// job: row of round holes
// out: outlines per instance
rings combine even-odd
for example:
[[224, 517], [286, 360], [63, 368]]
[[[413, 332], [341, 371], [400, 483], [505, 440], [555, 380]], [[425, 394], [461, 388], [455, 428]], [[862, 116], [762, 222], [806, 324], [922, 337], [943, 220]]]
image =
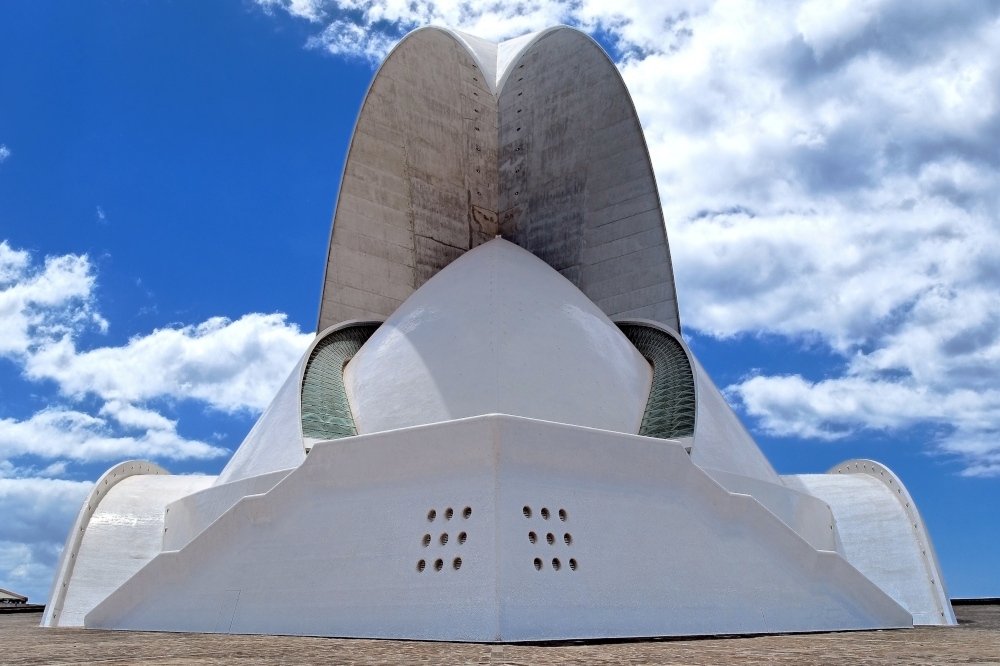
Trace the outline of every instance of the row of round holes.
[[[459, 557], [455, 557], [452, 562], [452, 568], [457, 571], [462, 567], [462, 559]], [[439, 558], [433, 564], [434, 571], [442, 571], [445, 562]], [[421, 573], [427, 568], [427, 562], [422, 559], [417, 562], [417, 572]]]
[[[559, 558], [553, 558], [551, 564], [552, 568], [557, 571], [561, 569], [562, 565]], [[541, 571], [544, 565], [542, 558], [534, 558], [534, 566], [536, 570]], [[572, 571], [576, 571], [578, 566], [577, 561], [572, 557], [568, 562], [568, 566]]]
[[[532, 514], [532, 509], [527, 505], [522, 508], [522, 512], [525, 518], [531, 518]], [[543, 507], [540, 512], [543, 519], [548, 520], [552, 517], [551, 516], [549, 509]], [[567, 520], [568, 514], [564, 509], [559, 509], [558, 512], [559, 519], [564, 522]]]
[[[563, 535], [563, 542], [569, 547], [572, 543], [572, 537], [568, 532]], [[537, 543], [538, 538], [534, 531], [528, 533], [529, 542], [533, 544]], [[549, 545], [555, 545], [555, 536], [551, 533], [546, 534], [546, 540]]]
[[[447, 545], [450, 536], [446, 533], [442, 533], [438, 540], [441, 546]], [[463, 531], [458, 534], [457, 538], [459, 545], [464, 545], [467, 539], [467, 534]], [[422, 546], [427, 547], [431, 544], [432, 538], [430, 534], [425, 534], [422, 539]]]
[[[449, 506], [444, 512], [444, 518], [446, 521], [452, 519], [454, 515], [454, 510]], [[469, 519], [472, 514], [472, 508], [467, 506], [463, 509], [462, 514], [463, 519]], [[435, 509], [431, 509], [427, 515], [427, 521], [432, 522], [437, 518], [437, 513]]]

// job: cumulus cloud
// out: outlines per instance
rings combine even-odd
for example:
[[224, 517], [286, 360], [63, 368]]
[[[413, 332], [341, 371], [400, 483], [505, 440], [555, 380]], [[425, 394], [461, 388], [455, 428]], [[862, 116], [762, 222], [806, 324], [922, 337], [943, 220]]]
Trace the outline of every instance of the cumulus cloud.
[[10, 149], [4, 144], [0, 144], [0, 163], [3, 163], [11, 154]]
[[[180, 459], [219, 457], [226, 449], [180, 436], [175, 422], [149, 406], [153, 400], [194, 400], [222, 412], [259, 411], [265, 407], [312, 338], [278, 315], [249, 314], [235, 321], [215, 317], [197, 325], [160, 329], [132, 339], [125, 345], [79, 350], [78, 339], [85, 330], [107, 331], [108, 324], [94, 308], [95, 275], [87, 255], [68, 255], [46, 258], [40, 267], [26, 251], [16, 250], [6, 242], [0, 243], [0, 355], [20, 365], [27, 380], [52, 380], [65, 404], [55, 404], [25, 419], [0, 418], [0, 461], [30, 456], [90, 461], [136, 457]], [[95, 397], [100, 400], [96, 411], [73, 406]]]
[[14, 479], [0, 477], [0, 515], [3, 519], [0, 535], [0, 587], [24, 593], [32, 603], [44, 603], [66, 535], [84, 499], [91, 488], [93, 483], [54, 479], [32, 478]]
[[1000, 198], [1000, 40], [1000, 4], [989, 0], [974, 0], [957, 5], [921, 0], [808, 0], [790, 3], [737, 0], [624, 1], [566, 0], [470, 5], [460, 0], [397, 2], [386, 0], [258, 0], [271, 11], [281, 9], [317, 26], [308, 45], [376, 61], [404, 32], [424, 24], [442, 24], [498, 40], [564, 22], [595, 33], [611, 44], [642, 120], [664, 204], [685, 327], [718, 338], [765, 334], [825, 345], [843, 357], [843, 372], [824, 381], [758, 375], [730, 387], [728, 393], [770, 434], [837, 440], [868, 428], [894, 430], [925, 423], [940, 428], [938, 447], [963, 459], [968, 474], [1000, 475], [1000, 413], [994, 389], [1000, 366]]

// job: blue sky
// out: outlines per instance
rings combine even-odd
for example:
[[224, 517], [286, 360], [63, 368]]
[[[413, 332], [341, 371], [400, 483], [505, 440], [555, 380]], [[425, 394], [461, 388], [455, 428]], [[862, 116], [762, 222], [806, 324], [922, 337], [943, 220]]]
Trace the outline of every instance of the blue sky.
[[378, 59], [398, 36], [425, 22], [453, 25], [486, 37], [504, 38], [563, 21], [591, 31], [618, 61], [643, 120], [664, 203], [686, 337], [781, 473], [821, 472], [853, 456], [877, 459], [902, 477], [929, 524], [952, 596], [1000, 596], [1000, 534], [994, 509], [1000, 501], [1000, 314], [1000, 86], [998, 2], [969, 2], [947, 12], [923, 2], [804, 2], [775, 6], [752, 2], [562, 2], [481, 9], [454, 3], [368, 3], [360, 10], [332, 0], [219, 1], [210, 3], [42, 2], [0, 4], [0, 314], [0, 585], [44, 601], [61, 543], [90, 482], [112, 464], [130, 457], [154, 459], [175, 473], [217, 473], [290, 369], [314, 330], [330, 222], [353, 122]]

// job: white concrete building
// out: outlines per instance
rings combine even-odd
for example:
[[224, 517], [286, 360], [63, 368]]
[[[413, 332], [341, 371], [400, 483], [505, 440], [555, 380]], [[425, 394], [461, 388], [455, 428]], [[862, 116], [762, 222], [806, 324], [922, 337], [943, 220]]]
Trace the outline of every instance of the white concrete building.
[[932, 544], [912, 500], [893, 473], [872, 461], [849, 461], [824, 475], [778, 475], [682, 339], [664, 223], [642, 131], [617, 69], [591, 38], [562, 26], [497, 45], [438, 27], [419, 30], [404, 38], [378, 71], [358, 119], [338, 199], [315, 341], [219, 477], [172, 476], [152, 463], [126, 462], [105, 473], [82, 507], [63, 554], [42, 625], [127, 629], [484, 641], [516, 641], [889, 628], [955, 622]]

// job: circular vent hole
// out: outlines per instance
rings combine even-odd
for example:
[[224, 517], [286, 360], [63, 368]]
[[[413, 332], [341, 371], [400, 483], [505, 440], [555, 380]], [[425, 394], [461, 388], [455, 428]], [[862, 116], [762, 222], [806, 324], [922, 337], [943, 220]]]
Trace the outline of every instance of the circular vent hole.
[[543, 519], [548, 520], [550, 517], [550, 513], [548, 509], [546, 508], [542, 508], [541, 511], [541, 515]]
[[531, 518], [532, 512], [529, 506], [524, 506], [522, 510], [522, 512], [525, 518]]
[[559, 517], [561, 521], [565, 522], [567, 519], [567, 513], [564, 509], [560, 509], [558, 512]]
[[563, 538], [564, 542], [569, 547], [572, 543], [572, 538], [570, 534], [569, 533], [565, 533]]
[[542, 568], [543, 564], [541, 559], [539, 558], [535, 558], [534, 561], [534, 565], [535, 569], [540, 571]]
[[443, 567], [443, 560], [441, 559], [437, 559], [434, 564], [434, 567], [435, 571], [441, 571]]
[[532, 532], [529, 532], [528, 536], [529, 540], [530, 543], [535, 544], [537, 541], [537, 537], [536, 533]]
[[466, 543], [467, 539], [467, 535], [465, 532], [461, 532], [458, 536], [458, 543], [461, 545]]
[[453, 567], [456, 571], [460, 569], [462, 565], [462, 560], [460, 557], [456, 557], [453, 561]]
[[549, 545], [554, 545], [555, 541], [554, 535], [552, 533], [548, 533], [546, 536], [546, 540]]
[[575, 571], [577, 568], [577, 564], [576, 560], [571, 558], [569, 561], [569, 566], [571, 570]]
[[433, 522], [436, 518], [437, 515], [436, 510], [432, 509], [428, 512], [427, 517], [428, 522]]
[[552, 561], [552, 565], [553, 569], [557, 571], [560, 570], [561, 566], [560, 560], [558, 558], [554, 558]]
[[431, 542], [432, 538], [430, 534], [425, 534], [423, 537], [422, 541], [422, 545], [425, 547], [429, 546], [430, 542]]
[[464, 519], [468, 519], [472, 516], [472, 511], [471, 507], [465, 507], [462, 514]]
[[448, 542], [449, 537], [447, 533], [442, 533], [439, 539], [440, 545], [445, 546]]
[[426, 564], [425, 560], [421, 559], [422, 560], [419, 560], [416, 567], [418, 572], [419, 573], [423, 572], [426, 568]]
[[446, 520], [451, 520], [454, 514], [454, 513], [453, 509], [449, 507], [445, 511], [444, 516]]

